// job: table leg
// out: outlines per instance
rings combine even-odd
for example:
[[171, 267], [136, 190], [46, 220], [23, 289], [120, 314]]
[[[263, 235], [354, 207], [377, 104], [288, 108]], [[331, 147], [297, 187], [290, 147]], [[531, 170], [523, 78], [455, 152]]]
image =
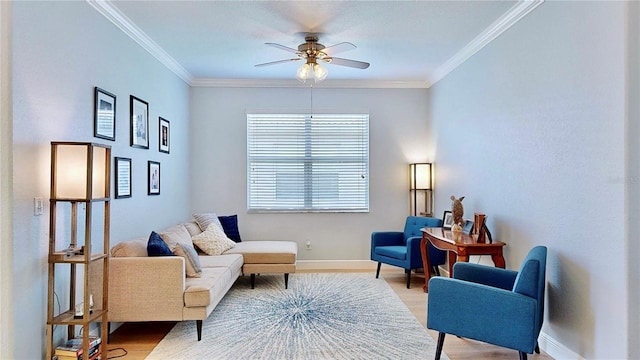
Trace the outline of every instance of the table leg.
[[449, 271], [449, 277], [452, 278], [453, 278], [453, 267], [457, 260], [457, 254], [453, 251], [448, 251], [447, 254], [448, 252]]
[[420, 243], [420, 249], [423, 265], [425, 277], [425, 285], [423, 285], [423, 290], [425, 293], [428, 292], [428, 283], [430, 279], [431, 273], [430, 269], [431, 269], [430, 263], [428, 258], [427, 245], [428, 241], [423, 234], [423, 236]]
[[499, 268], [506, 268], [505, 260], [502, 254], [494, 254], [496, 255], [492, 255], [492, 261], [493, 261], [495, 266]]

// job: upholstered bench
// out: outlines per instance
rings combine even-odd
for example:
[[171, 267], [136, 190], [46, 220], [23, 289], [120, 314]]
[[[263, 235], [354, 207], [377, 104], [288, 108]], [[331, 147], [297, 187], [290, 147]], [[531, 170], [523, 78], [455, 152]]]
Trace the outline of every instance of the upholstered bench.
[[255, 275], [263, 273], [284, 273], [285, 288], [288, 288], [288, 278], [290, 273], [295, 273], [296, 268], [297, 250], [297, 243], [290, 241], [243, 241], [236, 244], [235, 247], [224, 252], [224, 254], [242, 254], [244, 261], [242, 271], [243, 274], [250, 274], [251, 278], [251, 288], [255, 288]]

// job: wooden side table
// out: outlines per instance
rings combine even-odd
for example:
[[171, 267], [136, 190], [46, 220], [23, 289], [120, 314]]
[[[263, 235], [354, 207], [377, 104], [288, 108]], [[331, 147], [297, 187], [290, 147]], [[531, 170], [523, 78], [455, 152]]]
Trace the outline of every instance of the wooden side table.
[[453, 233], [452, 231], [441, 228], [422, 228], [422, 238], [420, 247], [423, 264], [425, 271], [425, 284], [423, 287], [424, 292], [428, 292], [428, 285], [431, 275], [427, 269], [431, 268], [428, 256], [427, 245], [429, 241], [434, 247], [448, 252], [449, 268], [450, 277], [453, 277], [453, 266], [456, 261], [461, 261], [468, 262], [470, 255], [491, 255], [493, 261], [496, 267], [505, 268], [505, 260], [503, 256], [503, 248], [506, 244], [504, 242], [482, 243], [477, 243], [477, 235], [473, 235], [461, 233]]

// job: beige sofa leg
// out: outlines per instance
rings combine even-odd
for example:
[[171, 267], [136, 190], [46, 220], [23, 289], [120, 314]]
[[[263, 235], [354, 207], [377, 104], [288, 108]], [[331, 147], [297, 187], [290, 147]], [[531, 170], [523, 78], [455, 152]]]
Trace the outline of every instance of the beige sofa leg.
[[285, 289], [288, 289], [288, 283], [289, 277], [289, 273], [285, 273], [284, 276], [285, 285]]
[[203, 321], [201, 320], [196, 320], [197, 334], [197, 340], [200, 341], [201, 341], [202, 333], [202, 329]]

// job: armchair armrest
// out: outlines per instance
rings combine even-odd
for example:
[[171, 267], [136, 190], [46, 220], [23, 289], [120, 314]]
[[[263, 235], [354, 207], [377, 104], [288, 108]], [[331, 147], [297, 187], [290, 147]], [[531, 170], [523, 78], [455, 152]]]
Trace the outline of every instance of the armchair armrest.
[[109, 321], [116, 322], [133, 321], [176, 320], [182, 320], [182, 315], [184, 304], [185, 278], [185, 269], [184, 258], [177, 256], [168, 256], [164, 257], [110, 257], [109, 262]]
[[409, 237], [407, 240], [407, 256], [410, 260], [411, 268], [419, 268], [423, 267], [422, 258], [420, 250], [420, 245], [422, 238], [420, 235], [415, 237]]
[[396, 231], [387, 231], [385, 232], [373, 232], [371, 235], [371, 247], [373, 248], [377, 246], [385, 246], [404, 245], [403, 238], [403, 233]]
[[454, 278], [494, 287], [506, 290], [512, 290], [518, 272], [511, 270], [464, 262], [458, 262], [454, 264]]
[[482, 341], [526, 352], [532, 353], [537, 342], [537, 333], [534, 319], [536, 315], [536, 299], [506, 290], [456, 279], [436, 277], [429, 281], [427, 328], [442, 332]]

